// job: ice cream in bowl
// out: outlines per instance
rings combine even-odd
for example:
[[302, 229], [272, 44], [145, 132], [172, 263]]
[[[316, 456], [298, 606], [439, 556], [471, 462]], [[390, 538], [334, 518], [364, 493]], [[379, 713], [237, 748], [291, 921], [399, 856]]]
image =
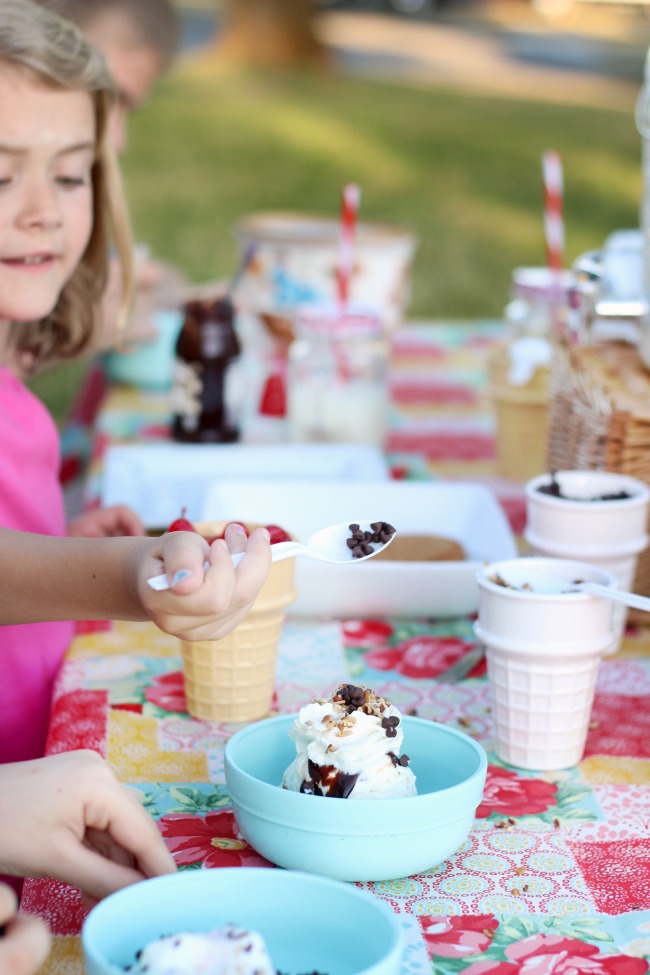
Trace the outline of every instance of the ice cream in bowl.
[[308, 702], [297, 714], [280, 716], [252, 724], [235, 733], [225, 748], [225, 777], [237, 823], [244, 837], [258, 852], [277, 865], [350, 881], [392, 880], [425, 871], [450, 857], [467, 838], [483, 793], [487, 764], [484, 749], [471, 737], [455, 729], [424, 719], [402, 715], [399, 709], [373, 690], [343, 683], [327, 698]]
[[112, 894], [92, 909], [83, 925], [82, 942], [86, 975], [278, 975], [398, 975], [403, 946], [400, 923], [391, 908], [374, 896], [351, 885], [301, 872], [252, 867], [236, 867], [182, 872], [137, 883]]

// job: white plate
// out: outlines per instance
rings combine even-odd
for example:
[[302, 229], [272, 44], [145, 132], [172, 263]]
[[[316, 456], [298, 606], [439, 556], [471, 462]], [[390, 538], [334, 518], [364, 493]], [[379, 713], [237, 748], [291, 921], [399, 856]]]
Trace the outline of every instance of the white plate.
[[282, 444], [254, 445], [240, 444], [206, 445], [163, 443], [118, 445], [109, 447], [105, 458], [102, 478], [101, 501], [104, 506], [121, 503], [131, 506], [149, 527], [165, 526], [180, 514], [183, 507], [189, 519], [199, 519], [203, 513], [206, 490], [217, 482], [234, 478], [238, 480], [250, 479], [251, 483], [278, 478], [298, 482], [316, 479], [320, 481], [366, 479], [373, 481], [387, 481], [389, 473], [382, 453], [377, 448], [347, 444]]
[[505, 515], [490, 490], [477, 484], [428, 482], [314, 482], [299, 484], [289, 481], [224, 481], [213, 484], [206, 493], [202, 520], [224, 519], [279, 524], [303, 541], [321, 527], [341, 522], [387, 520], [399, 531], [440, 535], [453, 538], [463, 546], [468, 559], [456, 562], [368, 562], [339, 566], [319, 563], [306, 558], [296, 558], [297, 601], [289, 609], [292, 614], [361, 617], [378, 615], [444, 617], [469, 614], [478, 610], [478, 589], [474, 574], [483, 563], [517, 556], [516, 544]]

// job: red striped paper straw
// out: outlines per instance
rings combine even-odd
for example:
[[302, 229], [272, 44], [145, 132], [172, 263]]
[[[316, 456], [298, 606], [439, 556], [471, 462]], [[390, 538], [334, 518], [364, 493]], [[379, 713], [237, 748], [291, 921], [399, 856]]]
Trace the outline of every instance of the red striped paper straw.
[[339, 244], [339, 260], [337, 272], [337, 295], [339, 304], [343, 306], [348, 303], [353, 265], [355, 236], [360, 199], [360, 188], [355, 184], [346, 184], [342, 190], [341, 211], [341, 222]]
[[563, 173], [561, 160], [557, 152], [550, 150], [543, 153], [542, 160], [542, 169], [544, 193], [544, 215], [545, 237], [548, 267], [552, 270], [558, 272], [563, 271], [565, 244], [563, 210]]

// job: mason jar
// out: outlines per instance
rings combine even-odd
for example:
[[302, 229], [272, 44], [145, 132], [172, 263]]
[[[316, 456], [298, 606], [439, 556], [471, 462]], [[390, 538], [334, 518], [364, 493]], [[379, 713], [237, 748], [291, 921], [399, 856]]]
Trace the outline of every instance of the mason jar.
[[356, 443], [383, 447], [387, 421], [389, 344], [377, 315], [369, 312], [325, 307], [306, 306], [295, 314], [295, 338], [289, 350], [287, 394], [289, 438], [294, 441]]

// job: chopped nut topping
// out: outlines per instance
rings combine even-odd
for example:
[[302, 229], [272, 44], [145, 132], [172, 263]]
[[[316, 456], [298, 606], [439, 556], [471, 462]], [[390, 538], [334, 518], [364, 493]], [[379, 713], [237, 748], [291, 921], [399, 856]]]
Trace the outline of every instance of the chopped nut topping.
[[352, 735], [353, 731], [349, 728], [343, 727], [340, 724], [337, 728], [336, 737], [346, 737]]

